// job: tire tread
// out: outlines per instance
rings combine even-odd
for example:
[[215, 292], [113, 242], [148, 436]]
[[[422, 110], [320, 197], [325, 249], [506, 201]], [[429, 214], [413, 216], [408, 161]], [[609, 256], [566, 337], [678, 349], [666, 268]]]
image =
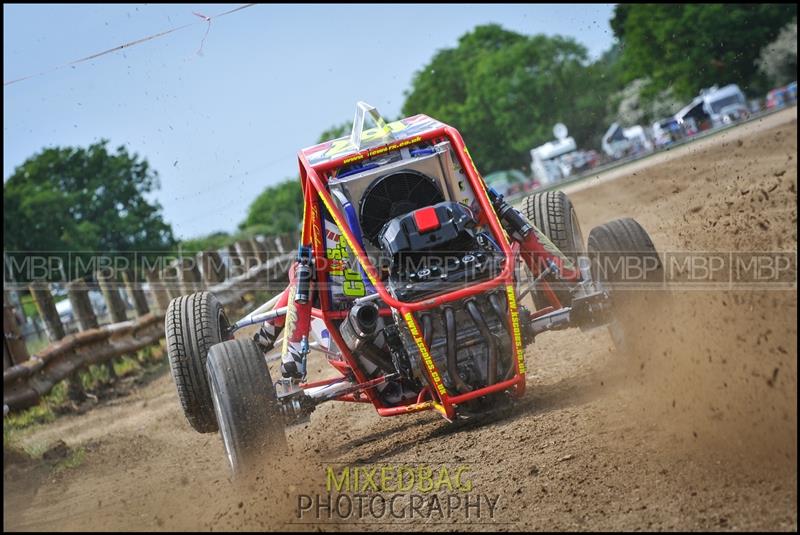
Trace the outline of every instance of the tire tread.
[[264, 356], [254, 341], [249, 339], [234, 339], [214, 346], [209, 353], [207, 365], [211, 389], [218, 389], [217, 398], [220, 404], [219, 410], [231, 437], [237, 466], [232, 467], [236, 475], [249, 470], [266, 454], [280, 448], [286, 448], [283, 420]]
[[179, 399], [186, 418], [194, 429], [202, 433], [209, 433], [218, 430], [206, 374], [206, 359], [211, 347], [222, 341], [218, 319], [222, 309], [216, 298], [208, 292], [198, 292], [178, 297], [171, 301], [166, 312], [165, 325], [167, 348], [171, 371], [177, 390]]

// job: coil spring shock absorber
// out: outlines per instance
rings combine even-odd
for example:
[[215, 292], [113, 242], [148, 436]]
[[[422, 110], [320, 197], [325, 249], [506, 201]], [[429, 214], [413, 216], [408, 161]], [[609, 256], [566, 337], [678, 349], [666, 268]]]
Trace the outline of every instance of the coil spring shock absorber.
[[307, 304], [310, 299], [310, 285], [312, 276], [311, 261], [311, 249], [306, 246], [300, 246], [298, 253], [295, 274], [296, 288], [294, 301], [298, 304]]
[[301, 245], [298, 250], [298, 255], [296, 260], [293, 285], [294, 297], [288, 304], [287, 319], [287, 335], [284, 339], [281, 370], [283, 376], [298, 379], [304, 378], [306, 374], [306, 357], [309, 351], [308, 335], [310, 330], [311, 310], [311, 282], [313, 274], [312, 265], [312, 255], [310, 247]]

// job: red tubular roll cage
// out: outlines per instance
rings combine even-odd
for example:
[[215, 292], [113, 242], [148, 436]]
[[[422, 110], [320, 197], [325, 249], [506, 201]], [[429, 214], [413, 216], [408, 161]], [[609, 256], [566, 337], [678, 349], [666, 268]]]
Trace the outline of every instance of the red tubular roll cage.
[[[512, 378], [464, 394], [449, 395], [441, 384], [440, 375], [432, 359], [427, 359], [426, 371], [431, 388], [425, 387], [417, 399], [401, 406], [385, 406], [372, 389], [368, 389], [336, 398], [342, 401], [371, 402], [381, 416], [389, 416], [424, 410], [435, 409], [448, 419], [455, 417], [455, 405], [493, 393], [510, 389], [515, 396], [522, 396], [525, 386], [524, 350], [520, 340], [513, 332], [520, 333], [514, 286], [514, 268], [519, 245], [510, 243], [486, 193], [484, 182], [477, 171], [460, 134], [455, 128], [445, 125], [412, 137], [415, 143], [442, 138], [449, 140], [464, 171], [481, 209], [481, 218], [487, 225], [506, 258], [502, 272], [495, 278], [441, 295], [414, 302], [402, 302], [391, 296], [381, 281], [377, 271], [368, 259], [362, 246], [356, 239], [327, 189], [326, 173], [345, 165], [344, 159], [353, 160], [353, 152], [312, 166], [303, 152], [298, 153], [301, 183], [304, 197], [305, 212], [301, 243], [311, 247], [315, 258], [325, 258], [319, 208], [315, 196], [319, 198], [343, 234], [344, 238], [384, 303], [400, 312], [412, 333], [420, 333], [421, 329], [413, 313], [428, 310], [449, 302], [464, 299], [505, 285], [509, 303], [509, 324], [515, 328], [511, 332], [515, 373]], [[366, 383], [369, 379], [363, 372], [331, 320], [344, 318], [343, 312], [331, 310], [329, 292], [319, 291], [320, 307], [312, 309], [312, 316], [322, 319], [345, 360], [346, 366], [332, 362], [342, 374], [349, 368], [358, 383]], [[356, 154], [364, 160], [371, 154], [397, 141], [393, 141], [383, 146], [364, 149]], [[318, 287], [328, 282], [326, 270], [317, 267], [316, 278]], [[429, 350], [421, 336], [414, 339], [423, 355]], [[338, 378], [306, 384], [305, 388], [338, 382]], [[431, 399], [422, 399], [427, 392]]]

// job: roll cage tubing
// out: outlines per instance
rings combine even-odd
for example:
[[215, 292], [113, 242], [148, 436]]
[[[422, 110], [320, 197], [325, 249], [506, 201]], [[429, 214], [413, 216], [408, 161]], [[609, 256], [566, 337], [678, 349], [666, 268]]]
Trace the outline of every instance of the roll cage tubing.
[[[513, 388], [513, 394], [518, 397], [525, 392], [525, 375], [524, 356], [514, 282], [514, 268], [520, 245], [510, 243], [486, 192], [486, 187], [476, 168], [459, 132], [451, 126], [445, 125], [412, 137], [413, 144], [444, 137], [450, 141], [482, 211], [481, 218], [488, 226], [506, 258], [502, 272], [494, 278], [468, 287], [414, 302], [406, 302], [395, 299], [385, 288], [376, 269], [368, 259], [362, 246], [346, 223], [346, 219], [334, 203], [322, 177], [327, 173], [344, 165], [346, 160], [356, 158], [360, 161], [381, 150], [388, 150], [395, 141], [312, 165], [302, 151], [298, 153], [300, 176], [304, 200], [304, 215], [301, 244], [312, 248], [314, 258], [324, 258], [321, 222], [317, 197], [321, 200], [380, 297], [386, 305], [398, 310], [409, 328], [423, 358], [430, 388], [425, 386], [417, 399], [398, 406], [385, 406], [372, 389], [367, 388], [361, 392], [342, 396], [337, 400], [348, 401], [372, 402], [380, 416], [391, 416], [424, 410], [435, 409], [450, 421], [454, 418], [456, 405], [493, 393]], [[515, 373], [513, 377], [463, 394], [449, 395], [442, 383], [440, 374], [421, 335], [422, 331], [414, 313], [429, 310], [446, 303], [467, 298], [496, 288], [505, 285], [509, 311]], [[323, 320], [332, 338], [344, 357], [346, 365], [331, 360], [334, 367], [344, 375], [350, 370], [359, 385], [369, 381], [331, 320], [344, 318], [348, 312], [330, 310], [330, 297], [328, 292], [319, 290], [320, 309], [312, 308], [311, 315]], [[315, 284], [317, 290], [328, 282], [327, 273], [315, 262]], [[543, 290], [555, 309], [560, 307], [560, 302], [544, 280]], [[306, 389], [312, 385], [329, 384], [342, 379], [338, 378], [300, 385]], [[539, 268], [530, 258], [522, 256], [535, 275]], [[432, 397], [429, 401], [422, 400], [426, 393]]]

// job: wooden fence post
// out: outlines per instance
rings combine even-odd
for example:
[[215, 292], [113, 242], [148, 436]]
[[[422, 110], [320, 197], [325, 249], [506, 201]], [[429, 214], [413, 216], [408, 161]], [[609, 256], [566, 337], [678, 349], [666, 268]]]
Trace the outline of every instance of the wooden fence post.
[[283, 234], [278, 237], [282, 243], [285, 252], [291, 252], [297, 249], [299, 240], [299, 235], [295, 232], [291, 231]]
[[225, 266], [220, 255], [215, 251], [204, 251], [199, 254], [203, 278], [207, 286], [211, 286], [218, 283], [224, 282], [226, 274]]
[[[293, 233], [285, 233], [273, 238], [273, 239], [276, 244], [276, 248], [279, 250], [281, 255], [295, 253], [297, 250], [297, 244], [293, 240]], [[281, 270], [281, 268], [286, 269], [286, 266], [276, 266], [271, 270], [270, 277], [272, 280]], [[291, 267], [291, 261], [294, 261], [294, 256], [289, 264]]]
[[78, 322], [80, 331], [83, 331], [99, 327], [96, 315], [92, 306], [89, 296], [89, 290], [86, 282], [82, 279], [77, 279], [67, 284], [68, 297], [71, 303], [73, 312]]
[[[68, 296], [72, 306], [73, 313], [77, 320], [80, 332], [96, 328], [100, 325], [99, 324], [89, 296], [89, 290], [88, 286], [84, 280], [79, 278], [67, 284], [67, 288]], [[80, 381], [79, 370], [76, 370], [72, 375], [68, 384], [68, 396], [75, 401], [82, 401], [86, 399], [86, 394]]]
[[18, 319], [10, 300], [8, 290], [4, 290], [3, 320], [4, 330], [4, 370], [11, 366], [19, 364], [29, 359], [29, 356], [26, 345], [19, 328]]
[[128, 295], [134, 305], [136, 311], [137, 317], [143, 316], [149, 312], [149, 307], [147, 301], [146, 296], [137, 279], [138, 278], [133, 270], [129, 269], [124, 271], [123, 272], [123, 277]]
[[[97, 272], [97, 278], [106, 302], [107, 307], [113, 324], [127, 321], [127, 315], [126, 306], [119, 292], [119, 287], [114, 272]], [[113, 366], [113, 359], [106, 362], [107, 369], [111, 380], [116, 380], [117, 376]]]
[[106, 302], [112, 323], [120, 323], [128, 320], [126, 306], [125, 302], [119, 292], [119, 284], [114, 273], [106, 272], [98, 272], [97, 277], [98, 281]]
[[169, 299], [174, 299], [182, 295], [180, 273], [178, 265], [178, 260], [176, 259], [171, 262], [167, 265], [162, 273], [162, 280], [168, 293]]
[[260, 236], [256, 236], [251, 239], [252, 244], [254, 251], [260, 265], [268, 261], [268, 251]]
[[47, 334], [50, 342], [56, 342], [65, 337], [65, 331], [57, 310], [48, 283], [41, 281], [35, 281], [28, 286], [40, 316], [45, 324]]
[[262, 243], [270, 258], [276, 255], [280, 254], [276, 241], [276, 237], [272, 235], [263, 236]]
[[200, 271], [194, 258], [188, 257], [182, 257], [178, 264], [178, 268], [181, 280], [181, 290], [183, 295], [187, 295], [197, 291], [200, 287], [201, 282]]
[[164, 282], [161, 279], [161, 275], [156, 267], [151, 267], [145, 274], [147, 280], [150, 287], [150, 292], [159, 312], [164, 314], [170, 302], [170, 297]]
[[286, 249], [282, 239], [281, 236], [273, 236], [270, 238], [275, 245], [276, 250], [280, 254], [284, 254], [286, 251]]
[[[263, 236], [251, 238], [251, 242], [258, 261], [258, 264], [262, 266], [268, 263], [270, 259], [270, 254], [264, 241], [262, 241]], [[263, 269], [257, 274], [256, 281], [260, 283], [268, 283], [269, 279], [269, 274], [267, 270]]]
[[237, 276], [241, 274], [245, 271], [242, 266], [241, 260], [237, 252], [235, 244], [231, 244], [226, 247], [227, 254], [229, 261], [229, 276], [233, 277]]
[[258, 258], [256, 254], [251, 240], [240, 240], [235, 243], [235, 248], [243, 266], [245, 272], [254, 267], [258, 264]]
[[275, 236], [269, 235], [271, 236], [265, 236], [263, 240], [262, 245], [266, 251], [267, 257], [268, 262], [272, 260], [281, 254], [278, 247]]
[[[281, 237], [286, 235], [276, 236], [274, 235], [265, 237], [265, 243], [269, 252], [269, 259], [273, 260], [294, 250], [294, 247], [286, 240]], [[282, 271], [285, 275], [286, 270], [291, 268], [292, 260], [286, 262], [274, 263], [266, 274], [268, 285], [271, 291], [275, 279]]]
[[[29, 289], [34, 301], [40, 316], [44, 321], [49, 340], [53, 343], [58, 341], [65, 337], [65, 331], [58, 312], [48, 284], [42, 281], [37, 281], [29, 285]], [[79, 402], [85, 400], [86, 395], [82, 385], [78, 371], [74, 371], [67, 380], [67, 392], [69, 399]]]

